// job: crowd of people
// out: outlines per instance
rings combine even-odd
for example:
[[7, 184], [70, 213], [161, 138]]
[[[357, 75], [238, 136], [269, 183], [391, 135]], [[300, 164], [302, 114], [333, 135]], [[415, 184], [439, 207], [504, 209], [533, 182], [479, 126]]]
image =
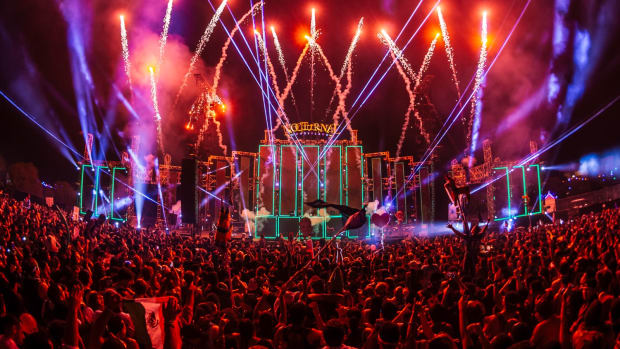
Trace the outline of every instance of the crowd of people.
[[[618, 268], [620, 209], [612, 208], [574, 218], [562, 224], [540, 226], [501, 234], [489, 229], [388, 243], [382, 249], [365, 241], [344, 239], [313, 258], [304, 240], [232, 240], [222, 247], [212, 235], [195, 237], [107, 224], [86, 228], [87, 222], [65, 220], [57, 210], [35, 204], [25, 204], [4, 194], [0, 199], [0, 348], [235, 348], [326, 348], [330, 349], [369, 348], [620, 348], [620, 276]], [[159, 311], [149, 312], [144, 298], [161, 305]], [[312, 258], [315, 262], [301, 272], [296, 272]], [[325, 241], [315, 241], [315, 253]]]

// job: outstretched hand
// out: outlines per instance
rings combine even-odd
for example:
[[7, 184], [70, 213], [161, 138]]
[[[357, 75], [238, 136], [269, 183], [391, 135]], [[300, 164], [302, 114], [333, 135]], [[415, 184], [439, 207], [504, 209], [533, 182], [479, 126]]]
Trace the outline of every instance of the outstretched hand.
[[168, 302], [163, 306], [163, 315], [165, 322], [171, 322], [176, 320], [181, 312], [181, 309], [176, 298], [172, 296], [168, 298]]

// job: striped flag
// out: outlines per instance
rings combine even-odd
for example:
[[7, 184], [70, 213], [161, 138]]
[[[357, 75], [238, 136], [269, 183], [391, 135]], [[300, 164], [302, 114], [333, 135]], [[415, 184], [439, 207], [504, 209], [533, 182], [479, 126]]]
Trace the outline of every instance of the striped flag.
[[129, 313], [134, 324], [135, 330], [135, 336], [141, 348], [163, 349], [164, 345], [164, 329], [163, 306], [168, 300], [168, 297], [155, 297], [151, 298], [137, 298], [132, 301], [125, 301], [122, 308]]

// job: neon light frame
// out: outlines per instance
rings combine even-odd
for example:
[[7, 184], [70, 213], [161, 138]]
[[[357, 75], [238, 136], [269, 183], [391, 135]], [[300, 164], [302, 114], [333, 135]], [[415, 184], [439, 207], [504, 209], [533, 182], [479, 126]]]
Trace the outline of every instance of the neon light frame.
[[[527, 167], [536, 167], [537, 171], [538, 201], [539, 210], [534, 212], [528, 212], [527, 205], [525, 205], [525, 214], [515, 215], [516, 216], [511, 215], [511, 200], [510, 181], [509, 177], [510, 171], [508, 167], [499, 167], [493, 169], [496, 170], [505, 169], [506, 173], [507, 182], [508, 200], [508, 205], [509, 215], [505, 217], [495, 218], [494, 221], [499, 221], [526, 216], [530, 216], [542, 213], [542, 191], [540, 177], [540, 164], [532, 164]], [[522, 173], [524, 185], [524, 195], [527, 195], [527, 191], [525, 173], [525, 169], [523, 165], [517, 165], [512, 168], [522, 168]]]
[[127, 169], [124, 167], [113, 167], [112, 169], [112, 173], [111, 196], [111, 206], [110, 215], [109, 219], [124, 222], [126, 221], [126, 219], [114, 217], [114, 203], [115, 183], [116, 179], [115, 181], [116, 170], [122, 170], [126, 171]]
[[[345, 180], [347, 188], [345, 198], [346, 205], [349, 205], [349, 181], [348, 170], [349, 172], [348, 163], [349, 163], [348, 158], [348, 148], [360, 148], [360, 175], [361, 181], [360, 179], [361, 191], [361, 197], [362, 205], [364, 202], [364, 183], [363, 179], [364, 175], [364, 166], [363, 147], [358, 145], [356, 146], [346, 146], [345, 149], [345, 166]], [[368, 225], [367, 239], [371, 236], [370, 224], [368, 222], [367, 227]], [[358, 235], [351, 235], [349, 230], [347, 233], [347, 237], [352, 238], [358, 238]], [[369, 222], [369, 215], [367, 215], [367, 219]]]
[[282, 209], [281, 211], [282, 203], [282, 166], [280, 167], [279, 186], [278, 184], [279, 192], [279, 206], [278, 208], [279, 216], [298, 217], [297, 213], [298, 195], [298, 178], [297, 164], [298, 158], [297, 147], [293, 145], [280, 145], [280, 165], [284, 164], [283, 163], [282, 156], [284, 148], [294, 148], [295, 153], [295, 188], [294, 186], [295, 192], [294, 215], [282, 214]]

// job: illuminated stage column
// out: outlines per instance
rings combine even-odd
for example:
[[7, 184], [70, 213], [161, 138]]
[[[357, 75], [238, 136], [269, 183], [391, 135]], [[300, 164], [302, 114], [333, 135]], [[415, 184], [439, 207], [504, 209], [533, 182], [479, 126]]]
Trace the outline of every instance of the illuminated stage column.
[[275, 206], [275, 163], [277, 160], [276, 147], [267, 145], [259, 145], [259, 156], [257, 170], [257, 205], [258, 211], [255, 220], [255, 225], [257, 234], [264, 234], [264, 236], [273, 238], [277, 236], [277, 219], [274, 212]]
[[405, 186], [405, 163], [401, 162], [394, 162], [394, 169], [395, 189], [396, 201], [396, 210], [402, 211], [405, 217], [405, 224], [408, 220], [407, 194], [407, 189]]
[[[362, 175], [364, 170], [363, 165], [363, 150], [361, 146], [347, 146], [345, 152], [345, 168], [346, 168], [344, 196], [346, 205], [355, 208], [361, 208], [363, 204], [364, 192], [364, 185]], [[355, 238], [359, 236], [364, 236], [368, 235], [368, 224], [366, 226], [356, 230], [349, 231], [347, 235], [351, 238]]]
[[426, 166], [422, 166], [419, 171], [420, 175], [420, 211], [421, 223], [425, 224], [431, 222], [432, 208], [432, 201], [431, 192], [432, 178], [430, 178], [431, 174], [429, 168]]
[[[323, 200], [327, 202], [341, 204], [343, 203], [342, 192], [342, 147], [338, 145], [339, 146], [330, 146], [325, 152], [325, 156], [323, 160], [323, 181], [324, 185], [323, 196]], [[326, 212], [331, 216], [330, 220], [326, 222], [326, 232], [327, 236], [331, 236], [343, 225], [340, 212], [329, 207]]]
[[[319, 155], [319, 146], [302, 146], [308, 159], [303, 161], [302, 166], [302, 194], [303, 196], [302, 201], [313, 201], [320, 198], [319, 176], [320, 170], [320, 161], [318, 161]], [[314, 237], [324, 237], [324, 224], [320, 223], [315, 225], [314, 226]], [[313, 217], [318, 214], [315, 209], [310, 209], [307, 205], [302, 205], [301, 215], [303, 216], [308, 211]]]
[[280, 149], [280, 155], [279, 202], [279, 216], [296, 216], [297, 214], [297, 162], [297, 148], [293, 145], [283, 145]]
[[251, 158], [246, 156], [242, 156], [235, 160], [236, 166], [236, 171], [241, 173], [238, 179], [239, 187], [239, 199], [236, 203], [240, 214], [244, 209], [253, 210], [253, 201], [250, 195], [250, 191], [249, 190], [250, 186], [251, 174]]
[[371, 158], [371, 163], [373, 190], [373, 195], [372, 200], [377, 200], [381, 205], [383, 202], [383, 189], [382, 166], [382, 158]]

